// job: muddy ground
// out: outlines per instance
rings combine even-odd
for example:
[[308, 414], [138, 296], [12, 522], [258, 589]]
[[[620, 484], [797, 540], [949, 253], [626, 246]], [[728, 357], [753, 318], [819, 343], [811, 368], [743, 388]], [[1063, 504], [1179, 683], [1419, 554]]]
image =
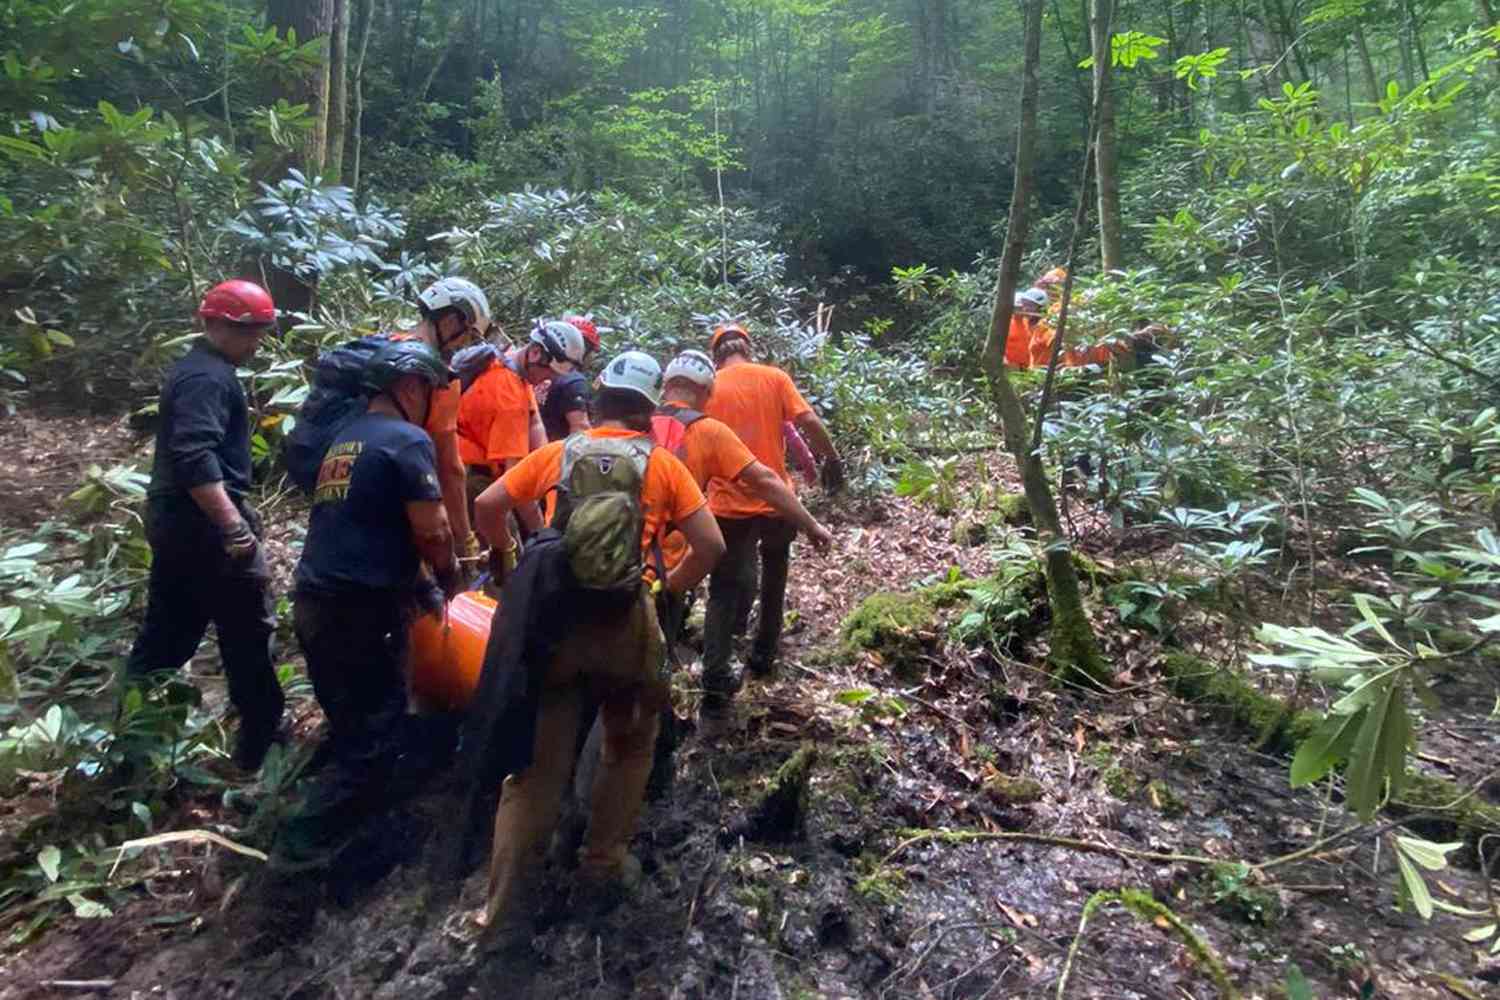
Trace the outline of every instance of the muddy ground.
[[[1041, 671], [1045, 632], [1003, 655], [953, 642], [944, 625], [927, 636], [925, 675], [900, 679], [878, 655], [840, 647], [838, 623], [868, 593], [993, 570], [994, 545], [957, 545], [949, 518], [904, 500], [888, 498], [836, 510], [838, 545], [826, 559], [800, 548], [794, 560], [786, 654], [778, 680], [746, 686], [733, 731], [711, 741], [691, 732], [680, 752], [673, 794], [650, 805], [635, 847], [647, 874], [638, 896], [611, 909], [571, 907], [567, 871], [550, 870], [533, 933], [481, 956], [466, 918], [483, 874], [472, 876], [459, 901], [433, 905], [424, 854], [454, 814], [442, 787], [371, 824], [333, 884], [306, 883], [317, 912], [303, 929], [256, 905], [259, 869], [217, 849], [181, 846], [150, 852], [127, 864], [155, 867], [128, 904], [107, 920], [61, 919], [31, 944], [3, 958], [2, 1000], [81, 996], [191, 998], [723, 997], [732, 1000], [807, 997], [1001, 998], [1054, 996], [1087, 899], [1101, 890], [1145, 889], [1199, 938], [1193, 948], [1161, 913], [1140, 918], [1113, 904], [1097, 909], [1068, 972], [1067, 996], [1162, 999], [1221, 995], [1203, 956], [1212, 953], [1243, 997], [1280, 997], [1292, 964], [1305, 974], [1314, 997], [1500, 997], [1465, 933], [1484, 921], [1440, 912], [1429, 923], [1397, 907], [1388, 837], [1355, 836], [1249, 878], [1208, 862], [1261, 862], [1299, 850], [1352, 823], [1323, 789], [1290, 791], [1285, 759], [1252, 750], [1251, 736], [1170, 695], [1157, 670], [1162, 648], [1100, 611], [1121, 690], [1106, 695], [1052, 685]], [[1422, 767], [1475, 784], [1497, 764], [1492, 677], [1468, 678], [1424, 736]], [[740, 822], [783, 761], [804, 746], [816, 748], [804, 830], [787, 841], [745, 839]], [[1471, 852], [1430, 880], [1440, 901], [1483, 909], [1487, 893]], [[178, 820], [234, 835], [243, 819], [213, 795], [183, 793]], [[935, 829], [1038, 838], [950, 841], [919, 833]], [[1087, 546], [1105, 561], [1128, 546], [1097, 529]], [[679, 681], [683, 714], [693, 711], [692, 665]], [[298, 703], [304, 733], [318, 724], [315, 705]], [[196, 667], [208, 687], [219, 685], [208, 653]]]

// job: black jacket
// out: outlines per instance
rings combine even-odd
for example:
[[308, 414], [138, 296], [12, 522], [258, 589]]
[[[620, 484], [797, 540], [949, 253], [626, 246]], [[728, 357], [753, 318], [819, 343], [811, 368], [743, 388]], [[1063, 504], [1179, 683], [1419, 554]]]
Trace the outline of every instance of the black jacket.
[[233, 364], [202, 340], [171, 368], [161, 390], [155, 453], [148, 494], [159, 507], [197, 510], [187, 491], [206, 483], [221, 482], [232, 500], [241, 504], [251, 485], [250, 429], [248, 407]]

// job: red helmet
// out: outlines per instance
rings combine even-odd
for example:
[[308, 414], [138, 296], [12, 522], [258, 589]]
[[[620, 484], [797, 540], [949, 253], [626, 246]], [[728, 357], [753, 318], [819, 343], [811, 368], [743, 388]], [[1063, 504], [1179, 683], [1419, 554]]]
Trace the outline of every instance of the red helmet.
[[590, 319], [584, 316], [574, 315], [564, 316], [564, 321], [574, 326], [582, 335], [589, 353], [593, 353], [599, 351], [601, 347], [601, 341], [595, 323]]
[[198, 315], [204, 319], [216, 319], [247, 326], [266, 326], [275, 322], [277, 314], [271, 295], [258, 284], [245, 280], [235, 279], [220, 283], [207, 292], [198, 310]]

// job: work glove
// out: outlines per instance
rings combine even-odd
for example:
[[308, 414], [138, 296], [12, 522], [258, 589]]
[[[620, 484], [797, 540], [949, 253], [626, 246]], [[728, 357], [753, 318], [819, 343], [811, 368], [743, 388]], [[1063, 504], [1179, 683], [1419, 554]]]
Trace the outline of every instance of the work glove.
[[231, 526], [220, 530], [222, 551], [235, 563], [249, 563], [254, 557], [259, 544], [256, 535], [245, 520], [239, 519]]
[[492, 586], [498, 590], [504, 583], [515, 569], [520, 555], [520, 542], [513, 537], [508, 548], [492, 547], [490, 551], [490, 569]]
[[846, 475], [841, 459], [836, 455], [825, 460], [820, 471], [821, 480], [824, 491], [830, 494], [840, 493], [845, 487], [847, 482]]

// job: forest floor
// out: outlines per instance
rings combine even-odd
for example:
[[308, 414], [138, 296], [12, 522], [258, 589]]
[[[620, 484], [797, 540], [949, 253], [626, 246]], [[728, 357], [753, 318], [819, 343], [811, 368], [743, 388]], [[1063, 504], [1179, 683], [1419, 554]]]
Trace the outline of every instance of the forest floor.
[[[896, 673], [881, 651], [850, 648], [839, 626], [867, 595], [995, 572], [996, 545], [956, 543], [952, 517], [905, 499], [888, 497], [826, 509], [838, 537], [833, 554], [820, 558], [800, 544], [793, 563], [784, 659], [778, 680], [746, 684], [732, 731], [711, 741], [690, 730], [679, 753], [673, 794], [648, 806], [635, 847], [647, 874], [638, 896], [604, 913], [569, 909], [566, 871], [548, 872], [559, 889], [542, 907], [530, 943], [482, 957], [465, 920], [484, 875], [471, 876], [462, 903], [427, 908], [424, 849], [451, 818], [451, 799], [441, 788], [392, 810], [348, 851], [338, 879], [307, 887], [321, 901], [312, 927], [286, 941], [274, 915], [245, 913], [257, 872], [219, 849], [174, 845], [128, 863], [154, 866], [131, 901], [108, 919], [60, 919], [33, 942], [0, 958], [0, 1000], [87, 996], [189, 998], [713, 997], [734, 1000], [810, 997], [998, 998], [1055, 996], [1088, 898], [1101, 890], [1144, 889], [1169, 910], [1141, 919], [1115, 904], [1097, 908], [1068, 971], [1066, 996], [1159, 999], [1221, 996], [1207, 965], [1215, 955], [1242, 997], [1282, 997], [1290, 965], [1299, 966], [1314, 997], [1476, 998], [1500, 994], [1463, 934], [1485, 921], [1440, 912], [1429, 922], [1396, 907], [1394, 860], [1378, 825], [1261, 872], [1235, 867], [1280, 858], [1355, 824], [1323, 787], [1289, 790], [1286, 758], [1254, 749], [1255, 735], [1223, 721], [1217, 706], [1178, 699], [1160, 672], [1166, 646], [1095, 601], [1119, 689], [1108, 694], [1057, 686], [1044, 674], [1045, 630], [1039, 620], [1005, 654], [956, 642], [950, 628], [964, 601], [911, 628], [923, 669]], [[1487, 796], [1500, 755], [1491, 683], [1460, 683], [1423, 729], [1421, 766]], [[13, 461], [25, 427], [6, 431], [12, 461], [2, 469], [8, 524], [39, 516], [77, 474], [76, 441], [127, 442], [121, 429], [30, 423], [31, 450]], [[780, 843], [746, 839], [738, 822], [785, 761], [801, 747], [815, 748], [804, 829]], [[184, 787], [160, 829], [215, 828], [233, 837], [244, 818], [217, 793]], [[1487, 887], [1469, 859], [1429, 877], [1437, 898], [1483, 910]], [[1093, 517], [1080, 543], [1102, 568], [1140, 557], [1141, 542]], [[1182, 642], [1216, 658], [1249, 642], [1244, 631], [1201, 625]], [[271, 516], [283, 581], [300, 520], [289, 505]], [[47, 784], [1, 806], [8, 829], [46, 809]], [[224, 695], [207, 644], [191, 672], [218, 699]], [[301, 733], [312, 740], [321, 716], [306, 694], [292, 702]], [[680, 677], [684, 713], [692, 711], [693, 664]], [[916, 830], [972, 831], [972, 840], [921, 835]]]

